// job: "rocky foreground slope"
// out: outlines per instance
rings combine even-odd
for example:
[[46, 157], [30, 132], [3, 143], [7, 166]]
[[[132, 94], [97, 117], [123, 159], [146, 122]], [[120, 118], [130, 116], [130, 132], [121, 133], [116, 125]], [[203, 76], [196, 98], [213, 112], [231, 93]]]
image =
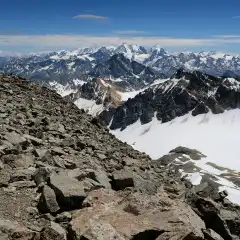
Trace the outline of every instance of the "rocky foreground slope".
[[[112, 239], [123, 240], [128, 239], [137, 240], [146, 239], [150, 240], [179, 239], [191, 240], [216, 239], [240, 239], [240, 208], [225, 200], [226, 192], [217, 193], [213, 195], [209, 192], [203, 194], [192, 186], [189, 182], [179, 177], [177, 172], [170, 170], [159, 161], [152, 162], [146, 154], [136, 151], [125, 143], [120, 142], [103, 127], [96, 119], [92, 118], [77, 108], [74, 104], [67, 102], [56, 93], [46, 88], [16, 77], [0, 76], [0, 239], [47, 240], [71, 240]], [[178, 148], [175, 152], [182, 154], [193, 150]]]

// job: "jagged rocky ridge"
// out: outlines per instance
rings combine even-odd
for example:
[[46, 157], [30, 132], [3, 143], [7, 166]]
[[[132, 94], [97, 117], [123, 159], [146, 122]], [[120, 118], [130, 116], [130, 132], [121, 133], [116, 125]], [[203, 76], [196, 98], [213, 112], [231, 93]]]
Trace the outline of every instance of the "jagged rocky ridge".
[[110, 129], [123, 129], [139, 120], [144, 124], [150, 122], [154, 116], [163, 123], [170, 121], [175, 118], [186, 114], [190, 112], [194, 116], [212, 111], [215, 115], [221, 113], [225, 110], [240, 108], [240, 84], [239, 79], [219, 77], [216, 77], [199, 72], [198, 71], [188, 72], [180, 68], [171, 78], [158, 84], [152, 86], [141, 92], [136, 96], [134, 98], [130, 99], [117, 108], [114, 108], [104, 111], [100, 114], [100, 118], [105, 121], [108, 126], [110, 123]]
[[89, 73], [91, 76], [100, 77], [109, 77], [110, 80], [112, 77], [116, 79], [121, 79], [115, 82], [121, 86], [121, 87], [129, 89], [139, 89], [151, 83], [155, 80], [159, 78], [164, 78], [165, 76], [159, 72], [149, 67], [147, 67], [142, 64], [135, 61], [131, 61], [122, 54], [115, 54], [111, 59], [104, 63], [98, 65], [94, 67], [93, 71]]
[[83, 85], [79, 87], [77, 91], [70, 94], [64, 97], [66, 99], [65, 100], [73, 102], [77, 106], [81, 109], [83, 109], [89, 114], [93, 116], [97, 116], [104, 110], [106, 110], [110, 108], [116, 108], [122, 104], [123, 102], [121, 94], [116, 90], [124, 90], [116, 84], [110, 80], [106, 81], [103, 80], [98, 78], [94, 78], [93, 80], [83, 84]]
[[[47, 240], [108, 239], [150, 239], [183, 239], [187, 240], [216, 239], [239, 239], [240, 233], [240, 208], [225, 200], [226, 193], [217, 193], [214, 197], [209, 191], [205, 196], [198, 193], [188, 181], [179, 178], [178, 173], [168, 169], [158, 161], [152, 162], [148, 156], [119, 141], [104, 127], [94, 118], [87, 115], [71, 103], [67, 102], [56, 93], [46, 88], [13, 76], [0, 76], [0, 185], [0, 239], [35, 239]], [[173, 150], [179, 154], [188, 152], [192, 156], [196, 151], [182, 148]]]

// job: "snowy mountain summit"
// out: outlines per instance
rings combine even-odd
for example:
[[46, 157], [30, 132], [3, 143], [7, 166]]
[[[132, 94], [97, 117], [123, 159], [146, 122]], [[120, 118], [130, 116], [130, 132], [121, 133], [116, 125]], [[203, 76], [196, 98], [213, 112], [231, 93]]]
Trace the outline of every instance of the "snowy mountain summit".
[[88, 75], [92, 72], [95, 67], [106, 62], [115, 55], [122, 54], [128, 59], [143, 64], [147, 67], [153, 68], [157, 71], [169, 77], [178, 69], [182, 67], [187, 70], [191, 71], [196, 70], [217, 76], [221, 76], [227, 74], [233, 77], [240, 74], [240, 56], [233, 56], [229, 54], [213, 52], [202, 52], [198, 53], [190, 52], [170, 53], [158, 45], [151, 48], [146, 48], [142, 46], [126, 44], [123, 44], [119, 46], [105, 46], [98, 48], [90, 48], [78, 49], [71, 51], [63, 51], [53, 52], [43, 55], [33, 55], [25, 57], [1, 57], [0, 62], [0, 72], [22, 76], [32, 80], [43, 81], [56, 81], [64, 85], [68, 84], [74, 79], [86, 80]]

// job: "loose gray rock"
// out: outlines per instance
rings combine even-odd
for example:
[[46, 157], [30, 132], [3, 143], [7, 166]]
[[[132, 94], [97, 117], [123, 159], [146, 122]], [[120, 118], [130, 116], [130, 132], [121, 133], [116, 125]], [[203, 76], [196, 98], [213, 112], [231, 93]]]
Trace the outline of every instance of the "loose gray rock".
[[18, 145], [17, 144], [21, 145], [25, 144], [27, 140], [26, 139], [24, 136], [22, 136], [19, 134], [15, 132], [9, 132], [11, 133], [6, 133], [4, 137], [8, 142], [14, 145]]
[[43, 188], [41, 196], [39, 200], [38, 207], [39, 210], [43, 213], [55, 213], [59, 211], [60, 209], [59, 205], [58, 204], [54, 190], [52, 190], [49, 186], [45, 185]]
[[8, 186], [10, 179], [10, 173], [6, 171], [2, 170], [0, 172], [0, 187], [4, 187]]
[[29, 140], [33, 145], [37, 146], [42, 144], [43, 143], [41, 139], [35, 137], [27, 134], [26, 134], [24, 135], [23, 136], [23, 137]]
[[4, 165], [2, 161], [0, 159], [0, 170], [4, 169]]
[[56, 222], [59, 223], [63, 222], [67, 222], [71, 221], [72, 217], [70, 213], [68, 212], [64, 212], [59, 214], [56, 216]]
[[207, 229], [206, 231], [205, 229], [203, 230], [204, 238], [207, 240], [224, 240], [223, 238], [211, 229]]
[[99, 170], [100, 171], [96, 171], [94, 172], [95, 176], [95, 180], [101, 184], [104, 188], [111, 189], [110, 179], [108, 177], [103, 171]]
[[45, 157], [48, 152], [48, 149], [35, 149], [34, 152], [35, 156], [40, 158], [40, 159], [44, 157], [44, 155]]
[[49, 179], [50, 175], [50, 174], [52, 171], [53, 170], [49, 167], [51, 166], [47, 167], [41, 167], [37, 169], [34, 176], [34, 180], [37, 185], [37, 186], [41, 184], [42, 183], [47, 183]]
[[31, 167], [27, 169], [16, 169], [11, 175], [11, 177], [10, 182], [23, 181], [30, 181], [34, 175], [36, 170], [34, 167]]
[[114, 190], [120, 190], [124, 189], [128, 187], [132, 187], [134, 186], [133, 175], [129, 171], [123, 170], [118, 170], [120, 171], [116, 171], [112, 174], [112, 178], [113, 178], [111, 183]]
[[57, 147], [53, 147], [55, 148], [51, 149], [52, 154], [55, 155], [59, 155], [60, 156], [65, 154], [65, 152], [61, 149], [63, 148]]
[[58, 201], [62, 208], [71, 209], [76, 209], [81, 207], [81, 202], [85, 199], [86, 195], [84, 188], [83, 183], [78, 181], [75, 179], [69, 177], [66, 173], [62, 172], [58, 174], [51, 174], [50, 179], [50, 184], [52, 189], [54, 190], [57, 197]]
[[36, 235], [37, 234], [28, 229], [21, 224], [17, 222], [8, 220], [0, 219], [0, 232], [2, 232], [8, 235], [8, 239], [15, 240], [19, 239], [24, 240], [33, 240]]
[[36, 185], [34, 181], [19, 181], [11, 183], [10, 182], [10, 187], [15, 187], [17, 189], [28, 188], [32, 188], [36, 187]]
[[65, 240], [67, 239], [66, 232], [60, 225], [54, 222], [51, 222], [50, 226], [45, 228], [41, 234], [41, 239], [48, 240]]

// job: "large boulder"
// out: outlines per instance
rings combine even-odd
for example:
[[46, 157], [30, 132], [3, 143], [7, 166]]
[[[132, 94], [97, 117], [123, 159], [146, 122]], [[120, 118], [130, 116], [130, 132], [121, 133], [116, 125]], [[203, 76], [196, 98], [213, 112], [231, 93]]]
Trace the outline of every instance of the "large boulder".
[[81, 202], [85, 199], [86, 195], [84, 188], [83, 183], [73, 178], [70, 178], [65, 172], [61, 172], [57, 174], [55, 173], [51, 174], [50, 179], [50, 184], [51, 188], [55, 191], [56, 196], [59, 203], [63, 209], [77, 209], [81, 207]]
[[7, 133], [6, 133], [4, 137], [6, 141], [7, 140], [10, 143], [14, 145], [22, 145], [26, 144], [27, 141], [28, 140], [19, 134], [15, 132], [9, 132]]
[[113, 171], [112, 178], [112, 188], [115, 190], [122, 190], [128, 187], [133, 187], [134, 185], [133, 175], [130, 171], [124, 170], [118, 170], [114, 172]]
[[95, 170], [91, 169], [86, 169], [82, 170], [78, 168], [68, 171], [68, 176], [78, 179], [80, 181], [81, 181], [87, 178], [91, 179], [98, 183], [98, 185], [99, 185], [105, 188], [111, 188], [110, 180], [107, 175], [103, 170], [99, 169]]
[[161, 191], [154, 195], [149, 195], [138, 192], [125, 193], [125, 194], [108, 189], [101, 189], [90, 192], [84, 202], [88, 207], [77, 211], [73, 216], [73, 218], [70, 224], [70, 236], [74, 239], [113, 239], [123, 240], [132, 239], [200, 239], [198, 240], [204, 239], [202, 229], [205, 229], [205, 224], [187, 205], [180, 201], [173, 201], [162, 191]]
[[221, 214], [220, 209], [221, 209], [221, 205], [213, 201], [212, 199], [199, 197], [195, 195], [196, 199], [192, 202], [192, 206], [198, 214], [204, 221], [207, 227], [213, 230], [223, 238], [223, 239], [228, 240], [233, 240], [233, 237], [226, 222]]
[[[36, 233], [28, 229], [21, 224], [15, 221], [6, 220], [4, 219], [0, 219], [0, 232], [4, 233], [4, 237], [8, 236], [9, 237], [4, 239], [9, 239], [16, 240], [14, 239], [29, 240], [33, 240], [36, 235]], [[1, 233], [0, 235], [0, 239], [2, 239], [1, 237]]]

